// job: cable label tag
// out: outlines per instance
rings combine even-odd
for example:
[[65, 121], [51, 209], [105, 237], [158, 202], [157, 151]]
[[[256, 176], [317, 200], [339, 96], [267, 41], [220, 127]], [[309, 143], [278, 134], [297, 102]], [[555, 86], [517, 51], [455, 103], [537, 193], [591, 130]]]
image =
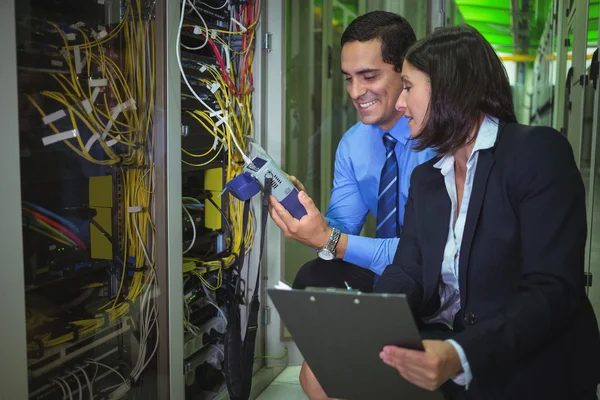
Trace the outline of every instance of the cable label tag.
[[89, 100], [85, 99], [87, 100], [82, 101], [81, 104], [85, 110], [88, 114], [92, 113], [93, 110]]
[[213, 94], [220, 88], [220, 84], [216, 82], [209, 86], [210, 89]]
[[74, 130], [71, 130], [52, 135], [44, 137], [42, 139], [44, 146], [45, 146], [69, 139], [77, 137], [79, 133], [77, 129], [72, 129]]
[[76, 73], [79, 74], [82, 72], [83, 64], [82, 66], [81, 54], [79, 46], [74, 46], [73, 50], [74, 54], [75, 64]]
[[93, 104], [95, 102], [98, 95], [100, 91], [101, 90], [97, 87], [95, 87], [92, 93], [91, 100]]
[[108, 80], [106, 79], [90, 79], [89, 82], [89, 87], [100, 87], [107, 86], [108, 84]]
[[61, 110], [54, 112], [43, 117], [42, 119], [45, 125], [47, 125], [61, 118], [66, 117], [66, 114], [64, 110]]
[[89, 152], [93, 144], [97, 141], [100, 136], [98, 133], [94, 133], [88, 140], [85, 146], [86, 151]]
[[110, 139], [112, 140], [106, 142], [106, 145], [109, 147], [111, 147], [118, 143], [121, 139], [120, 134], [113, 139]]

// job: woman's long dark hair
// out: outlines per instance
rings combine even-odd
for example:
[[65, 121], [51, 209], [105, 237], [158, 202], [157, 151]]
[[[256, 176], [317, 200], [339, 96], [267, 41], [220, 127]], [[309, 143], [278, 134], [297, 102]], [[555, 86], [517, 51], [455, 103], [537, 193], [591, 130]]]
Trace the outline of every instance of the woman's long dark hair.
[[431, 85], [431, 97], [426, 121], [415, 146], [419, 150], [431, 147], [437, 149], [440, 154], [452, 154], [459, 148], [468, 143], [472, 131], [480, 126], [482, 114], [487, 114], [507, 122], [516, 122], [511, 87], [503, 65], [493, 48], [477, 30], [469, 25], [439, 29], [429, 36], [419, 41], [408, 51], [405, 60], [429, 77]]

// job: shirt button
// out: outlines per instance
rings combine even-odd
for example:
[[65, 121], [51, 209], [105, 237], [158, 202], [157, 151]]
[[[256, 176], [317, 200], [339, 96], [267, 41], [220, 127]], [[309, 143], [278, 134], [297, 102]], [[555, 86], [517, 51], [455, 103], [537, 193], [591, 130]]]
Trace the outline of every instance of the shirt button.
[[464, 320], [468, 325], [474, 325], [477, 321], [478, 317], [477, 316], [474, 312], [470, 312], [465, 315]]

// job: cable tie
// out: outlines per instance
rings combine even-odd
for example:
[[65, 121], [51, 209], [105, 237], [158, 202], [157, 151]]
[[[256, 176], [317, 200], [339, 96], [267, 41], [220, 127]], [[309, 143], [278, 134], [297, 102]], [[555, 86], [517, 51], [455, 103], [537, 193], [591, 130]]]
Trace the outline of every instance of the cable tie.
[[141, 212], [143, 209], [143, 207], [139, 206], [130, 206], [132, 207], [128, 207], [127, 210], [128, 213], [134, 213]]
[[74, 336], [74, 339], [69, 342], [75, 342], [79, 340], [79, 329], [75, 324], [69, 323], [67, 327], [69, 328], [68, 330], [73, 332]]
[[71, 41], [76, 40], [76, 33], [68, 33], [64, 36], [66, 36], [67, 40]]
[[228, 114], [225, 110], [223, 117], [219, 116], [219, 121], [214, 125], [217, 127], [218, 127], [222, 124], [226, 122], [226, 121], [229, 117], [228, 118]]
[[38, 338], [37, 338], [33, 340], [37, 345], [38, 343], [38, 348], [34, 353], [32, 356], [34, 358], [43, 358], [45, 353], [45, 348], [44, 344], [42, 340]]
[[103, 327], [108, 326], [110, 323], [110, 318], [109, 313], [105, 310], [103, 310], [99, 317], [96, 314], [96, 318], [101, 318], [103, 319]]
[[212, 117], [220, 115], [223, 113], [223, 110], [217, 110], [219, 111], [214, 111], [209, 114], [210, 117]]
[[200, 69], [201, 74], [202, 73], [206, 71], [207, 69], [208, 68], [204, 65], [202, 65]]
[[94, 39], [98, 39], [98, 33], [93, 29], [92, 28], [91, 33], [92, 37], [94, 37]]
[[124, 301], [122, 302], [129, 304], [129, 310], [128, 314], [133, 317], [134, 316], [133, 311], [134, 313], [134, 306], [135, 306], [132, 300], [128, 299], [124, 299]]
[[136, 110], [137, 109], [135, 100], [132, 98], [124, 102], [122, 110], [126, 110], [130, 108], [134, 110]]
[[212, 149], [214, 152], [217, 148], [217, 146], [219, 142], [217, 134], [216, 136], [215, 134], [212, 148]]
[[43, 121], [45, 125], [47, 125], [61, 118], [66, 117], [66, 114], [64, 110], [60, 110], [49, 114], [42, 118], [42, 122]]
[[50, 63], [52, 66], [61, 67], [63, 66], [63, 62], [58, 60], [51, 60]]
[[221, 86], [219, 83], [216, 82], [209, 86], [209, 87], [212, 93], [214, 94]]
[[107, 30], [105, 29], [107, 28], [101, 25], [98, 25], [97, 27], [99, 31]]
[[101, 39], [107, 36], [107, 34], [106, 30], [103, 30], [98, 33], [98, 38]]
[[89, 87], [103, 87], [108, 85], [108, 80], [106, 79], [90, 79], [89, 82]]
[[71, 130], [56, 134], [47, 136], [43, 138], [42, 139], [44, 146], [47, 146], [54, 143], [77, 137], [79, 134], [77, 129], [72, 129], [74, 130]]
[[78, 22], [69, 26], [72, 28], [77, 29], [81, 28], [85, 26], [85, 23], [80, 21], [81, 22]]
[[148, 268], [146, 265], [144, 265], [140, 267], [129, 267], [127, 266], [125, 267], [126, 271], [135, 272], [145, 272], [149, 269]]
[[217, 31], [214, 29], [212, 29], [211, 32], [211, 38], [214, 39], [217, 37]]
[[193, 34], [196, 35], [200, 35], [202, 34], [202, 30], [200, 26], [195, 25], [193, 30]]

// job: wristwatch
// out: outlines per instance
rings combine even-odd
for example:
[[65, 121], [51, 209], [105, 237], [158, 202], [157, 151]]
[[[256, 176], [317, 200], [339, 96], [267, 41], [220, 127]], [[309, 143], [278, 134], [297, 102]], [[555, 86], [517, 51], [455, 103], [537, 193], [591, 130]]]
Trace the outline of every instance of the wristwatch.
[[321, 259], [326, 260], [331, 260], [335, 259], [336, 249], [338, 243], [341, 235], [341, 233], [337, 228], [333, 228], [328, 241], [325, 246], [318, 250], [318, 255]]

